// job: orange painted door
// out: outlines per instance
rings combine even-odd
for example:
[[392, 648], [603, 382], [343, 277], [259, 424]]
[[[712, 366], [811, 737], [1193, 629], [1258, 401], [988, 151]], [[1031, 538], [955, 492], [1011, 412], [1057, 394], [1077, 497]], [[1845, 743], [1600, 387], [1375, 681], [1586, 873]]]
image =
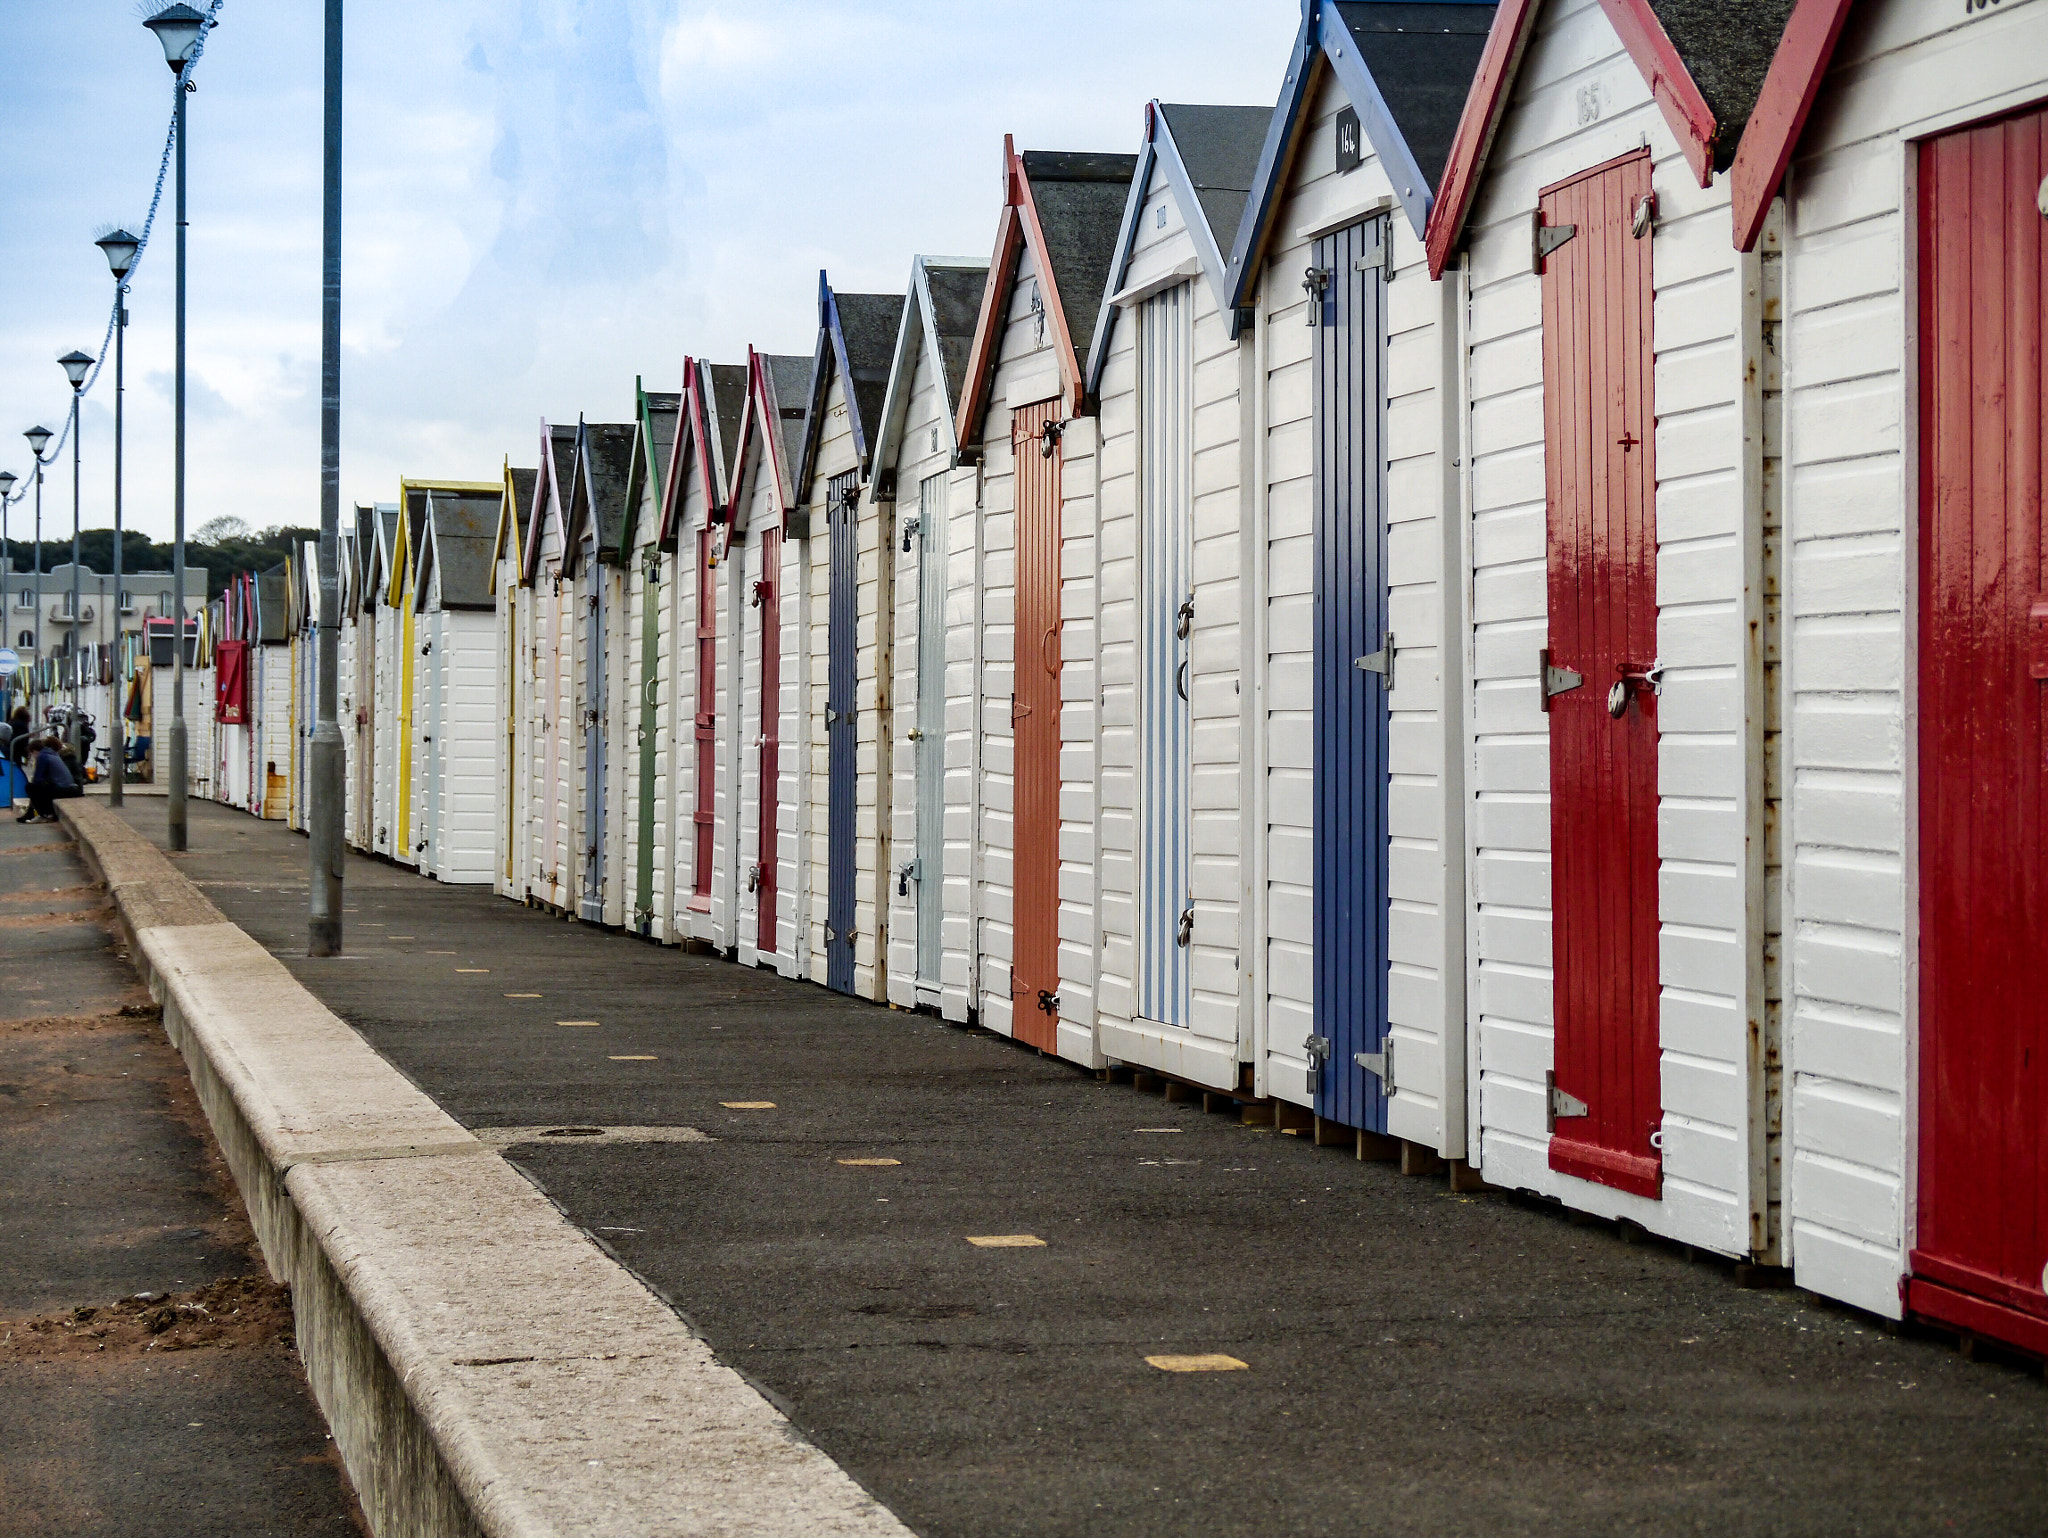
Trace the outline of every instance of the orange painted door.
[[1015, 674], [1011, 714], [1014, 730], [1013, 1033], [1017, 1039], [1049, 1051], [1056, 1045], [1059, 977], [1057, 961], [1060, 703], [1060, 461], [1058, 436], [1047, 437], [1047, 426], [1059, 419], [1056, 399], [1021, 408], [1013, 416], [1016, 525]]

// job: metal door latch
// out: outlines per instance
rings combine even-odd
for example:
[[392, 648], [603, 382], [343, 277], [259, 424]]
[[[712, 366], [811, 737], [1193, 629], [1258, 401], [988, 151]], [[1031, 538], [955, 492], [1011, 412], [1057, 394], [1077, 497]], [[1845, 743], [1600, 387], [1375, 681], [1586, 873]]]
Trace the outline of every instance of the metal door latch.
[[1584, 682], [1583, 676], [1577, 671], [1554, 664], [1551, 659], [1551, 652], [1546, 648], [1540, 652], [1540, 664], [1542, 688], [1542, 708], [1547, 713], [1550, 709], [1550, 700], [1554, 696], [1574, 690], [1582, 686]]
[[1040, 433], [1040, 452], [1042, 458], [1049, 459], [1053, 457], [1062, 439], [1065, 423], [1055, 419], [1048, 419], [1043, 423]]
[[1381, 650], [1354, 659], [1354, 666], [1362, 671], [1377, 673], [1382, 677], [1385, 690], [1390, 693], [1394, 686], [1395, 668], [1395, 635], [1388, 631]]
[[1310, 1075], [1312, 1079], [1319, 1077], [1325, 1063], [1330, 1059], [1333, 1045], [1328, 1037], [1311, 1034], [1304, 1040], [1304, 1049], [1310, 1064]]
[[1546, 1129], [1555, 1132], [1555, 1123], [1559, 1120], [1585, 1117], [1589, 1115], [1589, 1108], [1586, 1102], [1557, 1087], [1554, 1072], [1546, 1073]]
[[1176, 945], [1183, 948], [1190, 946], [1195, 914], [1193, 908], [1191, 904], [1180, 913], [1177, 928]]
[[1190, 636], [1194, 610], [1194, 597], [1191, 593], [1178, 608], [1176, 619], [1176, 638], [1186, 639]]
[[1652, 231], [1655, 225], [1657, 210], [1657, 198], [1653, 191], [1638, 199], [1632, 217], [1631, 232], [1632, 238], [1640, 240]]
[[763, 866], [757, 862], [749, 867], [747, 890], [752, 893], [759, 889], [763, 873]]
[[1302, 287], [1308, 296], [1306, 325], [1312, 329], [1320, 325], [1323, 296], [1331, 276], [1330, 268], [1313, 266], [1306, 268]]
[[1621, 676], [1610, 689], [1607, 701], [1608, 712], [1612, 718], [1619, 719], [1626, 715], [1630, 701], [1638, 690], [1646, 689], [1653, 695], [1661, 694], [1662, 664], [1653, 664], [1649, 669], [1639, 669], [1623, 662], [1615, 669]]
[[1546, 258], [1574, 238], [1578, 232], [1576, 224], [1545, 225], [1539, 209], [1532, 215], [1532, 272], [1540, 276], [1545, 270]]
[[909, 896], [909, 884], [913, 881], [921, 881], [921, 860], [914, 859], [901, 863], [897, 869], [897, 896]]
[[912, 548], [912, 540], [921, 536], [921, 517], [913, 516], [905, 520], [902, 526], [902, 534], [901, 549], [902, 553], [909, 553]]
[[1356, 1065], [1381, 1079], [1380, 1090], [1382, 1096], [1391, 1096], [1394, 1092], [1394, 1040], [1390, 1033], [1382, 1042], [1381, 1050], [1376, 1053], [1357, 1052], [1354, 1058]]
[[1045, 989], [1038, 990], [1037, 1005], [1040, 1010], [1050, 1015], [1057, 1015], [1060, 1005], [1059, 995]]

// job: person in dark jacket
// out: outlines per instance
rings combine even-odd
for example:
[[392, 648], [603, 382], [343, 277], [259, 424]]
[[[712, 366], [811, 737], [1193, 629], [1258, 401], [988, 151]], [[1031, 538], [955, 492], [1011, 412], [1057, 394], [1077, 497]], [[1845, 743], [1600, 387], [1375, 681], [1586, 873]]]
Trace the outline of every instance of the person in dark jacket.
[[34, 772], [28, 788], [30, 812], [17, 821], [59, 821], [54, 807], [57, 800], [77, 797], [83, 794], [78, 780], [59, 753], [54, 739], [46, 737], [40, 739], [34, 758]]
[[14, 761], [26, 771], [31, 731], [31, 716], [27, 706], [17, 706], [9, 719], [13, 734], [9, 746], [9, 752]]

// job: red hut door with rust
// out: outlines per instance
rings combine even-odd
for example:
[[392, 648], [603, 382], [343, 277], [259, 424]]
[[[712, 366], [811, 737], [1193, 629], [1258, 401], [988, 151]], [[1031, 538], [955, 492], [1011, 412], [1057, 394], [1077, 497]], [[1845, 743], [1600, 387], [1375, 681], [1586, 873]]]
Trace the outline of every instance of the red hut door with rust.
[[2041, 986], [2048, 922], [2048, 541], [2043, 529], [2044, 423], [2048, 402], [2048, 222], [2038, 201], [2048, 172], [2048, 109], [2039, 109], [1930, 140], [1919, 147], [1921, 440], [1919, 678], [1920, 967], [1918, 1189], [1909, 1307], [1948, 1322], [2048, 1352], [2048, 1158], [2048, 991]]
[[1656, 675], [1656, 592], [1651, 315], [1650, 158], [1643, 150], [1548, 188], [1541, 196], [1535, 247], [1542, 274], [1549, 646], [1542, 659], [1543, 700], [1549, 715], [1552, 838], [1554, 1069], [1549, 1098], [1551, 1169], [1656, 1199], [1661, 1191]]
[[1017, 1039], [1046, 1050], [1056, 1047], [1058, 1007], [1057, 918], [1060, 670], [1060, 460], [1058, 439], [1046, 430], [1059, 419], [1057, 400], [1019, 408], [1013, 418], [1016, 523], [1015, 690], [1011, 712], [1015, 735], [1014, 757], [1013, 1034]]

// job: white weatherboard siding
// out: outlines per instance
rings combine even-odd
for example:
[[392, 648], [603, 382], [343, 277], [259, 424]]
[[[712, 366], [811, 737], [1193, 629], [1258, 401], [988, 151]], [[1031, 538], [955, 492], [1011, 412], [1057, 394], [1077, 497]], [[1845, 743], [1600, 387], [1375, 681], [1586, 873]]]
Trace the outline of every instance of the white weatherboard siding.
[[[1014, 684], [1016, 530], [1012, 412], [1061, 393], [1065, 386], [1050, 326], [1041, 331], [1030, 304], [1041, 279], [1035, 251], [1028, 242], [1020, 247], [1004, 330], [998, 342], [983, 434], [981, 541], [953, 559], [979, 563], [979, 775], [976, 981], [980, 1024], [1003, 1035], [1013, 1035], [1012, 1003], [1014, 806], [1014, 729], [1010, 715]], [[1058, 443], [1061, 466], [1061, 712], [1058, 953], [1060, 1013], [1058, 1055], [1088, 1065], [1101, 1062], [1095, 1038], [1096, 713], [1095, 527], [1096, 423], [1086, 417], [1070, 420]], [[1100, 301], [1093, 293], [1066, 298], [1070, 315]]]
[[516, 573], [510, 560], [501, 557], [496, 564], [495, 608], [492, 615], [494, 648], [492, 737], [496, 800], [492, 817], [492, 884], [499, 895], [515, 899], [523, 897], [523, 885], [518, 881], [520, 840], [519, 825], [525, 798], [520, 776], [528, 723], [520, 608]]
[[[1749, 1009], [1760, 1009], [1761, 909], [1745, 879], [1745, 852], [1762, 824], [1744, 766], [1763, 753], [1763, 721], [1745, 717], [1744, 635], [1757, 601], [1745, 515], [1756, 489], [1744, 466], [1744, 263], [1731, 249], [1725, 176], [1700, 191], [1603, 11], [1589, 1], [1550, 7], [1538, 18], [1469, 223], [1468, 367], [1472, 589], [1472, 816], [1468, 872], [1473, 896], [1472, 1052], [1477, 1081], [1476, 1157], [1493, 1183], [1529, 1189], [1726, 1254], [1751, 1254], [1753, 1206], [1767, 1199], [1764, 1173], [1754, 1155]], [[1530, 269], [1530, 213], [1543, 186], [1648, 143], [1659, 210], [1653, 245], [1659, 660], [1666, 670], [1658, 708], [1663, 1196], [1655, 1201], [1552, 1172], [1548, 1167], [1544, 1077], [1553, 1062], [1549, 748], [1536, 671], [1547, 615], [1541, 285]]]
[[498, 819], [495, 785], [497, 756], [493, 748], [503, 735], [495, 706], [497, 618], [488, 610], [445, 610], [435, 613], [434, 657], [438, 695], [429, 763], [435, 819], [431, 873], [442, 882], [485, 885], [493, 880]]
[[1445, 638], [1457, 618], [1459, 593], [1443, 581], [1455, 548], [1455, 519], [1445, 523], [1444, 400], [1446, 285], [1430, 282], [1421, 246], [1368, 139], [1360, 166], [1340, 175], [1335, 168], [1335, 115], [1349, 100], [1324, 70], [1269, 247], [1259, 294], [1255, 474], [1265, 493], [1249, 551], [1251, 653], [1260, 666], [1246, 714], [1256, 723], [1255, 793], [1245, 797], [1250, 857], [1247, 967], [1256, 1085], [1264, 1093], [1301, 1105], [1313, 1103], [1304, 1044], [1313, 1031], [1313, 811], [1314, 333], [1307, 325], [1301, 275], [1312, 262], [1316, 236], [1388, 210], [1395, 273], [1385, 289], [1387, 323], [1384, 500], [1388, 627], [1396, 638], [1395, 685], [1389, 697], [1388, 1010], [1398, 1076], [1388, 1107], [1388, 1132], [1455, 1157], [1464, 1157], [1462, 983], [1465, 917], [1454, 872], [1463, 840], [1455, 695], [1463, 660]]
[[[677, 595], [683, 567], [673, 551], [657, 553], [653, 578], [656, 625], [652, 681], [642, 681], [654, 694], [654, 739], [644, 748], [654, 755], [649, 934], [666, 944], [675, 940], [674, 869], [674, 785], [680, 749], [675, 670], [671, 664]], [[660, 509], [656, 498], [650, 514], [644, 514], [658, 533]]]
[[[1149, 307], [1130, 305], [1118, 314], [1100, 385], [1101, 480], [1100, 509], [1101, 972], [1097, 1018], [1098, 1040], [1105, 1054], [1226, 1090], [1238, 1087], [1240, 1057], [1242, 768], [1240, 747], [1241, 569], [1244, 495], [1240, 399], [1253, 333], [1233, 342], [1209, 280], [1199, 274], [1179, 284], [1180, 304], [1191, 312], [1191, 436], [1185, 466], [1144, 464], [1142, 414], [1190, 407], [1187, 402], [1142, 401], [1138, 353]], [[1168, 474], [1183, 477], [1189, 504], [1174, 516], [1191, 518], [1189, 588], [1195, 601], [1187, 653], [1190, 726], [1187, 817], [1194, 918], [1188, 953], [1191, 988], [1185, 1021], [1147, 1021], [1140, 1007], [1139, 932], [1173, 920], [1139, 912], [1138, 855], [1146, 815], [1138, 788], [1152, 778], [1140, 764], [1142, 630], [1155, 624], [1137, 613], [1138, 593], [1157, 603], [1158, 574], [1146, 569], [1141, 528], [1147, 485]], [[1192, 265], [1196, 246], [1162, 162], [1154, 164], [1124, 286], [1140, 290]]]
[[944, 849], [942, 875], [946, 896], [942, 928], [941, 1017], [958, 1022], [979, 1018], [982, 973], [980, 935], [984, 901], [982, 889], [984, 850], [980, 835], [983, 755], [981, 675], [986, 649], [984, 589], [982, 579], [984, 474], [981, 466], [963, 466], [951, 472], [947, 488]]
[[1785, 845], [1789, 853], [1786, 1242], [1799, 1284], [1895, 1318], [1911, 1226], [1914, 992], [1913, 685], [1918, 507], [1914, 416], [1913, 139], [2048, 98], [2048, 5], [2016, 3], [1978, 13], [1882, 1], [1852, 10], [1789, 179], [1786, 229], [1787, 705], [1790, 770]]
[[[785, 975], [794, 975], [795, 860], [794, 807], [797, 777], [791, 765], [797, 739], [791, 615], [796, 608], [792, 582], [794, 541], [786, 541], [779, 572], [783, 661], [780, 715], [784, 737], [778, 752], [776, 784], [761, 784], [763, 622], [766, 607], [754, 605], [755, 584], [766, 576], [763, 565], [763, 532], [780, 527], [782, 518], [769, 468], [758, 464], [748, 482], [747, 504], [732, 553], [739, 600], [735, 723], [736, 798], [728, 803], [737, 835], [734, 948], [741, 965], [770, 961]], [[759, 950], [761, 906], [766, 884], [752, 879], [753, 867], [771, 862], [776, 870], [775, 915], [777, 945], [773, 954]], [[760, 813], [763, 796], [776, 800], [777, 849], [763, 853], [760, 844]]]
[[379, 599], [376, 604], [374, 678], [374, 797], [370, 847], [373, 852], [390, 857], [394, 848], [392, 826], [397, 804], [396, 791], [398, 758], [396, 709], [399, 613]]
[[638, 799], [635, 756], [630, 748], [638, 725], [638, 701], [628, 684], [629, 659], [638, 659], [640, 642], [639, 631], [629, 625], [634, 613], [628, 592], [639, 584], [624, 570], [607, 564], [599, 573], [605, 586], [604, 665], [604, 806], [601, 861], [602, 923], [612, 927], [624, 927], [632, 916], [635, 871], [626, 859], [629, 830], [637, 826]]
[[263, 658], [259, 749], [254, 766], [251, 809], [258, 816], [274, 820], [285, 818], [289, 802], [294, 752], [293, 647], [288, 643], [258, 646]]
[[[216, 724], [214, 720], [215, 672], [211, 667], [186, 669], [184, 679], [190, 782], [189, 795], [210, 800], [216, 753]], [[166, 783], [169, 772], [169, 728], [174, 716], [174, 670], [170, 665], [150, 669], [152, 740], [152, 756], [159, 783]]]
[[[801, 681], [789, 713], [797, 731], [784, 743], [798, 781], [793, 816], [796, 879], [791, 891], [801, 894], [797, 910], [807, 959], [805, 975], [821, 985], [826, 980], [828, 960], [824, 932], [829, 912], [831, 787], [829, 774], [831, 735], [826, 723], [830, 652], [831, 552], [829, 485], [834, 476], [857, 469], [857, 457], [843, 381], [835, 365], [826, 390], [809, 498], [809, 535], [786, 542], [784, 608], [788, 623], [785, 629]], [[856, 976], [863, 976], [858, 957], [872, 952], [875, 925], [872, 902], [863, 914], [857, 896], [867, 883], [856, 878]], [[862, 698], [857, 705], [857, 742], [864, 746], [873, 721]]]
[[[922, 517], [921, 488], [933, 479], [937, 524], [912, 539], [907, 552], [900, 537], [890, 540], [888, 560], [894, 562], [892, 667], [894, 690], [890, 858], [886, 884], [888, 907], [888, 1002], [904, 1007], [943, 1005], [940, 993], [922, 994], [916, 989], [918, 882], [899, 896], [893, 869], [916, 856], [917, 746], [905, 735], [925, 717], [918, 688], [922, 540], [936, 539], [939, 552], [952, 551], [950, 440], [944, 397], [922, 321], [913, 315], [910, 323], [918, 328], [917, 358], [896, 461], [896, 529], [912, 516]], [[949, 840], [938, 866], [920, 878], [941, 892], [943, 956], [952, 962], [951, 1005], [946, 1018], [963, 1019], [966, 1011], [967, 851], [962, 833], [957, 873]], [[957, 475], [968, 488], [965, 531], [971, 538], [973, 471]], [[943, 614], [936, 639], [944, 647], [948, 634]], [[943, 959], [935, 975], [944, 983], [947, 965]], [[952, 734], [943, 724], [938, 728], [950, 747]], [[964, 751], [958, 765], [964, 779], [967, 767]], [[947, 779], [956, 768], [948, 751]], [[942, 704], [937, 718], [943, 723], [948, 715]]]

